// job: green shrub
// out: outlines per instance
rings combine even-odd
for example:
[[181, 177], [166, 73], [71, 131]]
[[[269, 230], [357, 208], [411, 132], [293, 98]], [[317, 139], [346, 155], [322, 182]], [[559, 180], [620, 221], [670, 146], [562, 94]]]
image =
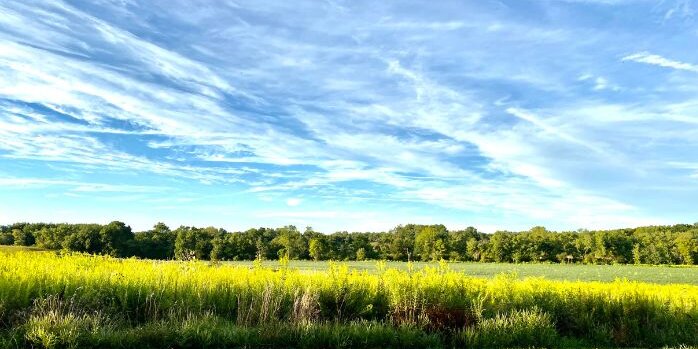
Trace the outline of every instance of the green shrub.
[[473, 327], [467, 328], [456, 337], [456, 343], [463, 344], [469, 348], [501, 348], [524, 347], [549, 347], [555, 344], [559, 339], [550, 315], [537, 309], [514, 311], [504, 314], [499, 314], [493, 318], [483, 319]]

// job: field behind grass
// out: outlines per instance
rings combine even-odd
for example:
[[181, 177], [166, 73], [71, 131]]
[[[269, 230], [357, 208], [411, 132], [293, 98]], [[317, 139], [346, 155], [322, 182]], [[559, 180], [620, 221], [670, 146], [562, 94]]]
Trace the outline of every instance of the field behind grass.
[[[473, 262], [451, 262], [446, 265], [449, 270], [469, 276], [481, 278], [491, 278], [505, 274], [521, 279], [533, 277], [542, 277], [552, 280], [579, 281], [594, 281], [609, 282], [617, 280], [623, 280], [663, 284], [687, 284], [698, 285], [698, 266], [642, 265], [622, 265], [546, 264], [477, 263]], [[288, 267], [303, 271], [326, 271], [332, 265], [340, 264], [356, 270], [377, 273], [382, 268], [406, 271], [410, 268], [418, 270], [428, 267], [437, 268], [442, 267], [436, 262], [413, 262], [411, 267], [407, 262], [352, 261], [338, 262], [290, 261]], [[254, 262], [247, 261], [223, 262], [235, 266], [252, 266]], [[278, 268], [278, 261], [263, 261], [263, 266], [270, 268]]]
[[31, 246], [24, 246], [4, 245], [0, 245], [0, 252], [5, 253], [10, 253], [22, 251], [27, 252], [35, 252], [44, 251], [46, 250], [37, 247]]
[[[550, 280], [573, 281], [592, 281], [609, 282], [621, 280], [663, 284], [685, 284], [698, 285], [698, 266], [676, 265], [641, 265], [625, 264], [603, 265], [581, 264], [524, 263], [520, 264], [502, 263], [449, 262], [446, 265], [449, 270], [473, 277], [484, 278], [492, 278], [503, 274], [520, 279], [535, 277], [542, 277]], [[421, 270], [426, 267], [437, 268], [443, 267], [439, 262], [414, 262], [410, 263], [390, 261], [306, 261], [294, 260], [288, 262], [288, 267], [295, 270], [304, 271], [326, 271], [332, 266], [340, 265], [345, 266], [352, 270], [365, 271], [369, 273], [378, 273], [380, 269], [391, 269], [403, 271], [414, 270]], [[47, 251], [36, 247], [14, 246], [0, 245], [0, 253], [10, 253], [19, 251], [36, 252]], [[258, 262], [250, 261], [221, 262], [226, 265], [251, 267]], [[279, 261], [268, 260], [261, 263], [265, 268], [278, 269], [280, 265]]]
[[510, 274], [484, 278], [468, 276], [447, 263], [414, 266], [407, 269], [393, 268], [392, 262], [369, 270], [351, 269], [349, 265], [306, 263], [312, 269], [296, 270], [294, 265], [274, 262], [267, 267], [258, 264], [155, 261], [23, 251], [4, 252], [0, 250], [0, 348], [237, 348], [241, 347], [286, 348], [483, 348], [536, 347], [580, 348], [597, 347], [652, 347], [698, 345], [698, 286], [685, 284], [662, 284], [624, 281], [604, 282], [558, 281], [539, 278], [521, 279]]

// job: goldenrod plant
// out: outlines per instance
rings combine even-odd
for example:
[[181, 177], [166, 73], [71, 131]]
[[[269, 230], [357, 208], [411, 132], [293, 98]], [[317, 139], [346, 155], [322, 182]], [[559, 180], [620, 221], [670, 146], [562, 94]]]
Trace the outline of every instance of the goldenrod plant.
[[215, 264], [199, 261], [156, 261], [49, 252], [16, 251], [12, 253], [0, 252], [0, 346], [8, 348], [159, 348], [250, 347], [276, 345], [302, 347], [414, 347], [427, 348], [450, 347], [611, 347], [622, 346], [649, 347], [698, 345], [698, 286], [683, 284], [664, 285], [620, 280], [608, 283], [594, 282], [553, 281], [540, 278], [519, 278], [508, 273], [491, 279], [469, 277], [450, 269], [447, 263], [403, 271], [381, 265], [375, 273], [353, 270], [342, 264], [333, 264], [327, 270], [303, 271], [290, 268], [286, 262], [276, 267]]

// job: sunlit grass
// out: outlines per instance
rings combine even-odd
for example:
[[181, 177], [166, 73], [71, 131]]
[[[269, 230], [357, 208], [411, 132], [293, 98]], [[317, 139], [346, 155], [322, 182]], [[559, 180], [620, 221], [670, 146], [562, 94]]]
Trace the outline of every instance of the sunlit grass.
[[620, 280], [612, 282], [557, 281], [540, 278], [519, 279], [510, 273], [487, 278], [467, 276], [444, 263], [419, 268], [411, 264], [400, 270], [380, 262], [372, 272], [356, 270], [340, 264], [330, 264], [323, 270], [298, 271], [287, 263], [276, 263], [272, 269], [258, 263], [246, 266], [200, 262], [170, 262], [75, 255], [62, 256], [51, 252], [0, 252], [0, 322], [6, 330], [3, 340], [50, 348], [82, 347], [99, 343], [105, 348], [127, 336], [142, 338], [142, 345], [201, 339], [213, 343], [229, 338], [228, 345], [272, 341], [303, 340], [305, 344], [342, 343], [343, 334], [349, 333], [346, 347], [362, 347], [362, 335], [376, 336], [371, 344], [377, 346], [397, 334], [415, 337], [416, 347], [452, 346], [505, 347], [513, 344], [525, 346], [548, 346], [552, 343], [584, 343], [596, 346], [698, 345], [698, 286], [683, 284], [664, 285]]

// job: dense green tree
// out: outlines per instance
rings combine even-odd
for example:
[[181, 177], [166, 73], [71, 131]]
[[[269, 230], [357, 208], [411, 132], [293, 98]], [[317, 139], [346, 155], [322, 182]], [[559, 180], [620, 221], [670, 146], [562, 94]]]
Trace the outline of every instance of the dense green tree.
[[472, 227], [469, 227], [464, 230], [460, 230], [448, 232], [447, 243], [447, 249], [449, 252], [449, 260], [462, 261], [472, 260], [472, 256], [468, 252], [468, 242], [471, 238], [475, 240], [479, 239], [479, 234], [476, 229]]
[[698, 229], [692, 229], [678, 234], [675, 241], [676, 241], [677, 250], [680, 256], [681, 260], [683, 264], [693, 265], [698, 264]]
[[80, 224], [72, 234], [66, 235], [62, 243], [62, 247], [67, 250], [95, 254], [103, 252], [103, 247], [100, 234], [101, 226], [97, 224]]
[[276, 229], [264, 228], [259, 228], [255, 229], [251, 229], [246, 232], [254, 242], [255, 246], [254, 251], [254, 258], [259, 259], [273, 259], [277, 258], [280, 247], [271, 242], [277, 237], [278, 233]]
[[35, 238], [32, 232], [24, 229], [16, 229], [16, 228], [12, 230], [13, 241], [14, 245], [21, 246], [32, 246], [35, 242]]
[[648, 227], [641, 227], [634, 230], [633, 237], [635, 243], [639, 245], [639, 259], [642, 263], [651, 264], [660, 264], [681, 263], [681, 259], [675, 245], [675, 231], [676, 227], [650, 226]]
[[64, 242], [68, 236], [74, 234], [77, 229], [77, 225], [61, 224], [44, 227], [35, 234], [36, 244], [39, 247], [47, 249], [52, 249], [54, 250], [63, 248]]
[[360, 261], [362, 261], [366, 259], [366, 251], [363, 247], [356, 250], [356, 256], [355, 260]]
[[415, 237], [414, 253], [423, 261], [436, 260], [440, 260], [445, 256], [446, 250], [446, 241], [448, 237], [448, 234], [444, 226], [420, 226], [418, 232]]
[[14, 237], [11, 231], [7, 230], [9, 231], [4, 231], [0, 232], [0, 245], [13, 245], [14, 243]]
[[581, 260], [586, 263], [592, 263], [594, 260], [594, 255], [595, 245], [596, 241], [594, 236], [591, 232], [587, 231], [577, 231], [578, 237], [574, 243], [575, 247], [579, 251], [581, 256]]
[[529, 236], [532, 243], [532, 248], [530, 254], [530, 259], [539, 262], [544, 262], [555, 261], [557, 257], [562, 251], [562, 247], [560, 243], [558, 235], [550, 233], [545, 227], [538, 226], [533, 228], [529, 232]]
[[345, 259], [350, 260], [378, 259], [378, 256], [372, 246], [372, 237], [378, 238], [376, 234], [364, 233], [353, 233], [347, 235], [350, 237], [349, 244], [349, 249], [348, 254]]
[[309, 244], [309, 254], [312, 259], [316, 261], [323, 260], [325, 259], [327, 251], [327, 247], [325, 242], [322, 237], [315, 237], [310, 239]]
[[194, 227], [189, 227], [181, 226], [172, 233], [176, 235], [174, 246], [174, 254], [176, 259], [183, 260], [192, 260], [190, 259], [206, 260], [210, 259], [210, 255], [213, 248], [213, 239], [220, 234], [225, 234], [225, 232], [212, 227], [202, 229]]
[[486, 253], [487, 258], [493, 261], [498, 262], [509, 262], [513, 261], [511, 250], [512, 246], [512, 233], [502, 231], [498, 231], [493, 234], [490, 238], [488, 246]]
[[571, 263], [577, 261], [581, 261], [582, 257], [581, 253], [577, 247], [576, 241], [580, 235], [578, 233], [570, 232], [565, 232], [557, 234], [555, 233], [549, 232], [550, 235], [556, 236], [559, 246], [559, 251], [556, 256], [556, 261], [563, 263]]
[[277, 229], [277, 235], [272, 242], [280, 247], [277, 251], [278, 257], [286, 256], [290, 259], [297, 259], [307, 253], [307, 242], [295, 226], [290, 225]]
[[102, 253], [114, 256], [122, 257], [127, 256], [132, 253], [130, 242], [134, 239], [134, 235], [131, 229], [131, 227], [122, 222], [114, 221], [100, 228], [100, 237], [102, 249]]
[[480, 240], [478, 240], [474, 238], [469, 238], [466, 244], [466, 249], [467, 253], [466, 256], [466, 260], [475, 261], [479, 261], [481, 258], [481, 245], [483, 245]]
[[629, 229], [565, 232], [552, 232], [540, 226], [521, 232], [500, 231], [494, 234], [483, 234], [472, 228], [450, 232], [442, 225], [400, 225], [387, 232], [369, 233], [349, 233], [345, 231], [326, 235], [307, 227], [302, 234], [293, 225], [276, 229], [258, 228], [240, 232], [229, 233], [222, 229], [212, 228], [181, 227], [173, 232], [164, 223], [158, 223], [151, 230], [134, 234], [123, 222], [112, 222], [106, 225], [90, 224], [66, 224], [18, 223], [0, 226], [0, 244], [35, 245], [43, 248], [105, 254], [122, 257], [132, 256], [157, 259], [195, 259], [230, 260], [275, 259], [285, 255], [293, 259], [342, 260], [383, 259], [398, 260], [437, 260], [441, 258], [490, 262], [560, 262], [678, 264], [698, 264], [698, 225], [679, 224], [671, 226], [651, 226]]
[[633, 251], [632, 252], [633, 256], [633, 260], [634, 264], [641, 264], [642, 262], [642, 256], [641, 247], [639, 243], [635, 243], [633, 247]]
[[389, 250], [388, 258], [394, 260], [405, 261], [413, 259], [415, 242], [415, 238], [417, 231], [421, 229], [422, 226], [411, 224], [409, 224], [404, 226], [400, 225], [392, 230], [388, 236], [386, 236], [389, 243], [388, 252]]
[[177, 235], [171, 231], [168, 226], [163, 223], [157, 223], [151, 230], [144, 232], [135, 234], [134, 241], [139, 250], [138, 255], [145, 258], [158, 259], [172, 259], [174, 256], [174, 243]]

